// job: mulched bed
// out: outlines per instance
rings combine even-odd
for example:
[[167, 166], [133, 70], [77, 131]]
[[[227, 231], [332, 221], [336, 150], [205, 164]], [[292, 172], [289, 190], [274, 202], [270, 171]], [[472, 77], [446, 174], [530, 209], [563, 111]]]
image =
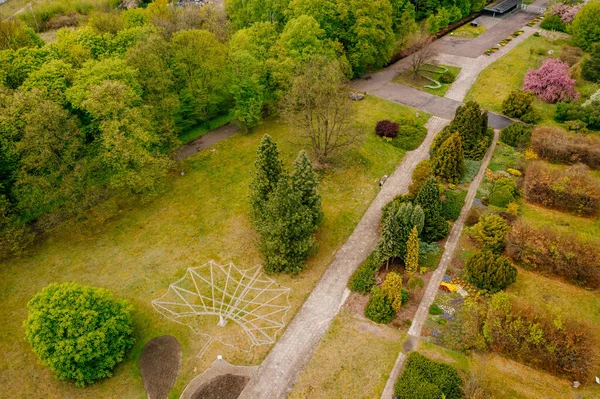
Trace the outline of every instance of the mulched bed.
[[141, 353], [139, 364], [143, 384], [144, 388], [148, 395], [149, 399], [167, 399], [170, 392], [181, 369], [182, 357], [181, 345], [175, 337], [171, 336], [162, 336], [153, 339], [148, 342]]
[[214, 378], [201, 386], [195, 391], [191, 397], [191, 399], [237, 399], [248, 382], [250, 377], [229, 374], [225, 374]]

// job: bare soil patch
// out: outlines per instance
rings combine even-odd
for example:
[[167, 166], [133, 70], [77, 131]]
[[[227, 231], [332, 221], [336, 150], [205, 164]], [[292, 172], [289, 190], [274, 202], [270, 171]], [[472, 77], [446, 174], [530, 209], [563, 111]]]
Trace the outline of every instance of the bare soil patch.
[[139, 364], [143, 384], [144, 388], [148, 395], [149, 399], [167, 399], [170, 392], [180, 371], [182, 362], [182, 350], [179, 342], [174, 336], [162, 336], [153, 339], [148, 342], [141, 353]]
[[191, 399], [237, 399], [244, 388], [250, 379], [249, 377], [245, 376], [229, 374], [225, 374], [214, 378], [201, 386], [192, 394]]

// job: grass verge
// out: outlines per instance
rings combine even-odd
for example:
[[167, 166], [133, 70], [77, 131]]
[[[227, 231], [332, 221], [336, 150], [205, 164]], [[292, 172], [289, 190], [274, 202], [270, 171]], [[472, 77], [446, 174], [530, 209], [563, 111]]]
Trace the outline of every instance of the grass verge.
[[386, 326], [381, 326], [347, 311], [342, 311], [334, 320], [312, 358], [302, 373], [298, 382], [290, 394], [289, 399], [309, 398], [313, 399], [344, 398], [379, 398], [382, 392], [402, 345], [403, 335], [397, 329]]

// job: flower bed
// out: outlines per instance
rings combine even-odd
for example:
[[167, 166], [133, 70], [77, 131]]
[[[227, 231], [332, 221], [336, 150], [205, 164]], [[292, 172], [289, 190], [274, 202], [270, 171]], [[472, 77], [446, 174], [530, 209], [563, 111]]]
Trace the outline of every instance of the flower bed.
[[499, 50], [499, 48], [495, 47], [493, 47], [491, 48], [486, 51], [485, 50], [485, 54], [489, 56], [493, 54]]

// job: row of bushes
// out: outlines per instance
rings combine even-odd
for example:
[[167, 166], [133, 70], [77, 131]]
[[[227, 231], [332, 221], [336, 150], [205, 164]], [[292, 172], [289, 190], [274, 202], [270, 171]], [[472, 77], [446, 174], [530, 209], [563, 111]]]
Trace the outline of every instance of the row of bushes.
[[554, 375], [584, 382], [591, 381], [597, 362], [598, 347], [595, 336], [587, 323], [565, 318], [534, 307], [504, 292], [499, 292], [486, 301], [477, 296], [466, 299], [463, 307], [456, 315], [459, 322], [449, 324], [448, 329], [440, 338], [443, 344], [453, 349], [465, 351], [483, 351], [490, 350], [532, 367], [548, 372]]
[[517, 222], [512, 227], [507, 239], [507, 253], [514, 261], [527, 268], [563, 278], [569, 281], [595, 288], [600, 287], [600, 243], [582, 241], [574, 234], [565, 235], [557, 233], [547, 228], [540, 229], [522, 222]]
[[567, 376], [573, 380], [584, 381], [589, 381], [595, 369], [597, 348], [594, 335], [587, 324], [571, 320], [563, 320], [559, 317], [553, 317], [547, 313], [511, 299], [507, 293], [501, 292], [492, 297], [487, 306], [487, 312], [482, 333], [490, 349], [514, 359], [522, 363], [545, 371], [558, 376]]
[[531, 146], [540, 158], [555, 162], [568, 164], [581, 163], [585, 164], [594, 169], [600, 168], [600, 138], [589, 135], [581, 135], [567, 132], [559, 129], [548, 127], [538, 127], [533, 132], [531, 139]]
[[527, 169], [523, 189], [528, 201], [548, 207], [580, 215], [593, 216], [597, 215], [600, 207], [600, 184], [597, 179], [590, 175], [585, 165], [579, 164], [570, 167], [565, 171], [542, 162], [533, 162]]

